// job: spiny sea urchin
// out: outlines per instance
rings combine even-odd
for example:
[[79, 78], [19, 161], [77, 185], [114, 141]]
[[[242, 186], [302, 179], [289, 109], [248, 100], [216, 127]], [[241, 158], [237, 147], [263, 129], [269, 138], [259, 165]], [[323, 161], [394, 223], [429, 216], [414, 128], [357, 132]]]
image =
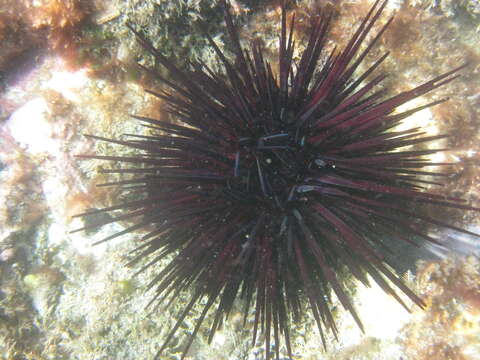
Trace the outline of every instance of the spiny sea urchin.
[[99, 186], [118, 186], [126, 194], [135, 195], [135, 200], [78, 215], [82, 216], [122, 210], [123, 214], [79, 230], [128, 219], [135, 224], [101, 241], [106, 241], [142, 228], [148, 229], [137, 249], [138, 254], [131, 264], [148, 257], [150, 261], [138, 271], [143, 271], [171, 254], [174, 259], [154, 277], [148, 288], [156, 288], [152, 302], [170, 298], [170, 305], [182, 291], [191, 290], [191, 296], [156, 356], [163, 352], [189, 312], [204, 299], [202, 312], [186, 345], [183, 358], [209, 312], [214, 314], [210, 324], [209, 341], [231, 311], [236, 299], [243, 299], [245, 322], [250, 309], [254, 309], [253, 344], [261, 331], [265, 336], [266, 360], [271, 358], [271, 344], [278, 360], [281, 336], [291, 359], [290, 323], [300, 318], [306, 301], [316, 321], [323, 343], [325, 329], [338, 335], [329, 300], [331, 289], [362, 330], [362, 323], [347, 293], [345, 280], [337, 275], [339, 269], [347, 269], [359, 281], [368, 285], [368, 275], [386, 292], [406, 306], [394, 289], [400, 290], [421, 308], [424, 304], [389, 268], [385, 237], [417, 246], [422, 242], [438, 243], [425, 229], [432, 225], [476, 235], [427, 215], [428, 207], [436, 206], [478, 211], [458, 198], [439, 195], [427, 190], [440, 184], [447, 173], [427, 171], [425, 167], [447, 167], [453, 164], [432, 162], [427, 156], [442, 151], [413, 148], [448, 136], [444, 135], [428, 136], [419, 128], [400, 130], [396, 127], [411, 114], [447, 100], [443, 99], [403, 112], [394, 112], [397, 107], [457, 78], [461, 66], [415, 88], [388, 98], [384, 90], [374, 91], [386, 75], [371, 76], [388, 55], [384, 55], [359, 75], [360, 65], [393, 20], [389, 19], [363, 51], [363, 43], [386, 6], [386, 1], [377, 0], [344, 49], [324, 54], [331, 16], [328, 12], [318, 16], [313, 24], [306, 46], [298, 61], [294, 60], [294, 15], [289, 27], [283, 5], [277, 70], [266, 60], [260, 42], [253, 42], [248, 50], [243, 48], [225, 0], [220, 0], [225, 12], [226, 27], [234, 49], [234, 61], [230, 61], [210, 37], [206, 36], [224, 70], [219, 74], [200, 61], [188, 64], [187, 70], [181, 70], [129, 24], [139, 43], [170, 73], [168, 79], [152, 68], [142, 67], [147, 74], [165, 85], [165, 89], [145, 91], [165, 101], [175, 124], [137, 115], [132, 116], [151, 130], [151, 135], [128, 135], [130, 140], [115, 140], [89, 135], [93, 139], [121, 145], [139, 151], [135, 156], [81, 155], [85, 158], [119, 162], [134, 166], [103, 171], [134, 176]]

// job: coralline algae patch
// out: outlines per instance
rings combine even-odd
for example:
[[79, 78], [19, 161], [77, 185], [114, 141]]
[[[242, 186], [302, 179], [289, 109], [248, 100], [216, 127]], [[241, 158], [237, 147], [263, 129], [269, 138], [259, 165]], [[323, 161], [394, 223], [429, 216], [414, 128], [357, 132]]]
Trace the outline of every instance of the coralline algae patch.
[[44, 48], [61, 53], [65, 55], [73, 53], [76, 46], [75, 35], [93, 10], [93, 1], [67, 0], [5, 0], [0, 3], [0, 40], [2, 44], [2, 50], [0, 54], [0, 71], [12, 78], [12, 72], [16, 72], [20, 64], [31, 62]]
[[[117, 139], [123, 133], [139, 133], [140, 129], [128, 119], [130, 113], [147, 115], [158, 110], [158, 103], [145, 96], [141, 86], [127, 79], [140, 79], [137, 73], [124, 76], [98, 78], [101, 63], [71, 68], [71, 60], [46, 50], [4, 88], [0, 98], [0, 360], [89, 359], [151, 359], [163, 339], [165, 324], [173, 324], [175, 311], [163, 313], [161, 308], [151, 314], [143, 309], [151, 298], [143, 289], [153, 273], [131, 280], [134, 269], [123, 268], [133, 241], [111, 242], [92, 248], [92, 243], [122, 229], [122, 224], [104, 228], [97, 232], [68, 234], [82, 224], [82, 219], [71, 220], [71, 216], [86, 209], [108, 206], [117, 195], [112, 191], [94, 186], [106, 178], [98, 173], [99, 161], [77, 161], [74, 154], [113, 153], [114, 146], [103, 144], [97, 147], [81, 134], [88, 133]], [[478, 360], [478, 260], [472, 259], [431, 263], [420, 270], [418, 289], [429, 304], [427, 312], [415, 311], [413, 316], [392, 304], [392, 300], [376, 289], [358, 288], [356, 301], [366, 325], [366, 335], [362, 335], [339, 305], [335, 315], [343, 336], [339, 343], [332, 340], [327, 353], [323, 352], [311, 317], [296, 326], [296, 358], [304, 360], [335, 359], [459, 359]], [[468, 75], [456, 82], [443, 93], [453, 99], [429, 114], [440, 132], [446, 128], [459, 128], [454, 144], [461, 148], [450, 156], [469, 157], [472, 163], [451, 185], [468, 189], [470, 199], [477, 200], [478, 172], [474, 169], [477, 162], [478, 76], [477, 50], [471, 39], [476, 34], [472, 20], [464, 21], [462, 16], [474, 13], [473, 1], [391, 1], [389, 11], [396, 10], [401, 26], [396, 29], [384, 45], [393, 52], [388, 67], [412, 86], [433, 73], [435, 64], [447, 65], [451, 54], [460, 54], [457, 61], [472, 60]], [[194, 7], [203, 2], [193, 1], [105, 1], [102, 5], [109, 13], [121, 15], [112, 20], [93, 14], [107, 23], [88, 33], [88, 43], [103, 43], [100, 39], [119, 39], [120, 47], [97, 49], [97, 60], [108, 50], [105, 60], [127, 72], [132, 68], [127, 63], [142, 57], [123, 23], [128, 13], [155, 34], [163, 21], [150, 16], [158, 6], [174, 20], [181, 14], [189, 21], [200, 17]], [[252, 324], [243, 325], [240, 312], [236, 312], [208, 346], [202, 333], [190, 353], [190, 359], [244, 360], [255, 357], [249, 350]], [[249, 2], [237, 0], [237, 12], [254, 32], [251, 37], [261, 36], [264, 29], [271, 32], [270, 46], [277, 40], [272, 23], [277, 23], [276, 10], [271, 0], [248, 11]], [[39, 1], [49, 13], [35, 13], [37, 30], [46, 34], [46, 29], [76, 26], [79, 14], [56, 13], [49, 6], [61, 6], [63, 2]], [[331, 2], [338, 10], [336, 29], [348, 24], [350, 31], [364, 10], [371, 6], [371, 1]], [[0, 23], [0, 38], [3, 45], [19, 39], [10, 38], [19, 21], [21, 2], [6, 1], [12, 5], [0, 18], [7, 16], [9, 21]], [[7, 72], [17, 50], [26, 57], [33, 44], [42, 44], [30, 33], [16, 49], [0, 54], [0, 70]], [[165, 359], [176, 360], [185, 346], [178, 340]], [[297, 3], [299, 12], [325, 2], [309, 0]], [[417, 61], [419, 73], [404, 72], [403, 65]], [[187, 321], [180, 327], [183, 335], [192, 331], [194, 323]], [[209, 50], [196, 47], [195, 54], [208, 54]], [[380, 318], [374, 310], [378, 307], [384, 310]], [[187, 47], [195, 38], [183, 38]], [[401, 28], [410, 30], [411, 42]], [[68, 38], [51, 34], [51, 40]], [[73, 22], [60, 20], [70, 15]], [[11, 15], [14, 9], [20, 9], [16, 16]], [[214, 40], [222, 42], [220, 33]], [[262, 345], [256, 351], [261, 357]], [[109, 28], [109, 35], [101, 30]]]
[[[107, 236], [103, 231], [86, 237], [68, 235], [75, 225], [70, 216], [87, 208], [98, 207], [114, 194], [100, 190], [93, 185], [101, 180], [96, 179], [95, 162], [79, 162], [74, 154], [93, 152], [92, 143], [82, 137], [82, 133], [137, 132], [126, 120], [130, 111], [137, 112], [150, 106], [151, 99], [140, 95], [139, 87], [131, 82], [118, 87], [109, 82], [91, 78], [88, 69], [68, 70], [61, 59], [55, 56], [47, 57], [1, 96], [0, 103], [11, 115], [0, 124], [0, 255], [0, 315], [2, 319], [0, 327], [0, 359], [71, 359], [70, 354], [89, 353], [84, 349], [71, 350], [77, 336], [72, 318], [88, 320], [88, 315], [95, 316], [98, 302], [104, 304], [102, 312], [111, 309], [113, 317], [118, 306], [111, 306], [111, 300], [128, 298], [135, 289], [129, 282], [130, 272], [120, 265], [125, 262], [112, 252], [106, 252], [110, 245], [91, 247], [92, 239]], [[94, 331], [105, 322], [92, 320]], [[110, 290], [110, 295], [92, 296], [105, 289]], [[95, 268], [102, 269], [98, 276], [91, 274]], [[48, 346], [42, 345], [46, 337]], [[79, 307], [80, 302], [88, 308]]]
[[[82, 139], [82, 131], [105, 131], [106, 127], [115, 132], [124, 123], [121, 119], [126, 119], [130, 103], [124, 107], [119, 106], [119, 99], [128, 91], [128, 87], [115, 88], [103, 82], [89, 80], [85, 70], [70, 72], [64, 69], [62, 61], [56, 58], [46, 59], [36, 77], [30, 77], [29, 82], [22, 82], [16, 87], [5, 93], [2, 102], [5, 106], [12, 107], [21, 100], [25, 101], [2, 125], [2, 135], [6, 141], [10, 141], [17, 149], [40, 165], [36, 170], [44, 177], [42, 183], [45, 200], [58, 219], [65, 219], [73, 214], [75, 207], [71, 202], [70, 197], [78, 197], [78, 191], [90, 197], [100, 196], [94, 190], [88, 191], [80, 186], [82, 171], [88, 171], [92, 168], [82, 169], [74, 154], [91, 151], [91, 144], [87, 141], [75, 141]], [[135, 97], [135, 85], [128, 101]], [[91, 167], [95, 164], [86, 164]]]
[[451, 258], [436, 262], [424, 262], [419, 267], [418, 276], [419, 290], [427, 304], [426, 312], [415, 311], [412, 319], [402, 330], [400, 337], [405, 357], [409, 359], [426, 360], [431, 359], [444, 359], [473, 360], [480, 359], [480, 262], [478, 257], [470, 256], [471, 257]]

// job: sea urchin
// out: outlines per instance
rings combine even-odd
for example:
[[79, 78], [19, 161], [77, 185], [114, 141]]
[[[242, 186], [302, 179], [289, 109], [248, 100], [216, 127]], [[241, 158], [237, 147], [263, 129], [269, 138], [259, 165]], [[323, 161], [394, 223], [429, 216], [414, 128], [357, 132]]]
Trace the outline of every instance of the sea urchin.
[[314, 20], [304, 52], [294, 61], [294, 15], [288, 27], [286, 11], [283, 5], [277, 69], [271, 67], [259, 42], [254, 41], [248, 49], [242, 47], [226, 1], [220, 0], [225, 12], [226, 27], [234, 50], [233, 61], [206, 35], [224, 71], [216, 72], [200, 61], [189, 63], [185, 71], [153, 47], [149, 40], [129, 25], [139, 42], [170, 73], [167, 79], [155, 68], [142, 67], [146, 74], [165, 85], [161, 90], [145, 90], [167, 103], [167, 111], [176, 121], [172, 123], [137, 115], [132, 116], [150, 129], [150, 135], [128, 135], [129, 140], [116, 140], [90, 135], [92, 139], [113, 143], [139, 151], [135, 156], [81, 155], [85, 158], [119, 162], [130, 166], [103, 171], [128, 175], [124, 180], [98, 185], [116, 186], [135, 199], [102, 209], [87, 212], [78, 216], [113, 212], [110, 220], [84, 227], [80, 230], [128, 219], [134, 224], [102, 241], [106, 241], [142, 228], [146, 230], [131, 264], [150, 259], [138, 272], [144, 271], [169, 255], [172, 261], [158, 273], [147, 287], [156, 289], [152, 301], [175, 300], [182, 291], [190, 290], [191, 296], [156, 356], [161, 354], [193, 307], [202, 304], [202, 311], [185, 347], [184, 357], [208, 313], [212, 312], [209, 335], [210, 341], [238, 298], [243, 300], [245, 321], [253, 309], [253, 344], [261, 331], [265, 337], [266, 359], [279, 358], [280, 337], [284, 342], [288, 356], [292, 357], [290, 334], [291, 323], [299, 320], [306, 305], [315, 318], [323, 343], [325, 329], [338, 335], [329, 300], [332, 290], [362, 330], [362, 323], [347, 293], [345, 280], [337, 274], [343, 268], [364, 284], [368, 284], [368, 275], [385, 291], [407, 307], [395, 291], [402, 292], [421, 308], [424, 304], [394, 273], [388, 263], [386, 237], [415, 246], [423, 242], [438, 242], [426, 232], [431, 225], [473, 234], [428, 215], [428, 207], [445, 207], [477, 211], [462, 199], [436, 194], [428, 189], [441, 185], [447, 173], [427, 171], [425, 167], [448, 167], [451, 163], [433, 163], [427, 156], [444, 150], [420, 147], [447, 135], [427, 136], [419, 127], [400, 131], [397, 126], [411, 114], [444, 101], [440, 100], [403, 112], [395, 112], [397, 107], [455, 79], [461, 66], [415, 88], [391, 97], [377, 87], [386, 77], [374, 74], [388, 54], [383, 55], [372, 65], [360, 72], [364, 60], [393, 19], [388, 20], [369, 44], [362, 46], [386, 5], [386, 0], [376, 2], [342, 51], [325, 52], [331, 14], [326, 12]]

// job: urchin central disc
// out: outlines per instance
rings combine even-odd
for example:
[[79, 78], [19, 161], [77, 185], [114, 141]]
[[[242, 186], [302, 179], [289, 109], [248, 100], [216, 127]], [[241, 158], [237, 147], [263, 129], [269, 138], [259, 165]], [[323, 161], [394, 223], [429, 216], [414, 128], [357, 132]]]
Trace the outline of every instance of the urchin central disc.
[[284, 209], [289, 207], [288, 203], [297, 200], [298, 188], [304, 185], [304, 180], [310, 174], [310, 170], [318, 167], [318, 159], [311, 151], [306, 149], [304, 138], [296, 128], [288, 131], [284, 130], [262, 134], [252, 137], [240, 137], [237, 142], [237, 150], [234, 156], [233, 177], [228, 186], [231, 193], [239, 201], [241, 195], [242, 200], [253, 199], [262, 199], [262, 204], [269, 203], [269, 207]]

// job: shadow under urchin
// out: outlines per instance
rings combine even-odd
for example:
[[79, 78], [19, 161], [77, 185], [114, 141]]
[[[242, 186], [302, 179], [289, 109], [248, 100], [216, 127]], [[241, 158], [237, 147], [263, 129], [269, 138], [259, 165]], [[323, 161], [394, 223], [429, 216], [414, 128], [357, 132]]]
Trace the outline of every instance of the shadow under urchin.
[[[337, 332], [330, 301], [332, 290], [363, 331], [362, 323], [346, 290], [346, 280], [337, 274], [343, 269], [367, 286], [370, 278], [407, 308], [397, 292], [403, 293], [421, 308], [423, 301], [404, 284], [389, 264], [392, 253], [383, 239], [419, 246], [426, 243], [438, 244], [438, 240], [427, 232], [433, 226], [478, 236], [428, 214], [429, 208], [439, 207], [479, 211], [464, 200], [428, 191], [447, 182], [453, 163], [434, 163], [428, 156], [446, 149], [428, 149], [426, 145], [449, 135], [428, 136], [418, 127], [400, 131], [397, 127], [409, 115], [447, 100], [443, 99], [403, 112], [394, 111], [397, 107], [455, 79], [462, 65], [415, 88], [392, 96], [377, 86], [387, 77], [376, 70], [389, 54], [384, 54], [372, 65], [360, 72], [363, 60], [391, 23], [391, 17], [367, 45], [365, 40], [384, 9], [386, 1], [377, 0], [344, 49], [325, 52], [332, 15], [326, 12], [315, 18], [303, 52], [294, 60], [294, 15], [289, 26], [283, 5], [277, 67], [273, 68], [265, 58], [261, 43], [254, 41], [248, 48], [242, 47], [226, 1], [219, 0], [225, 11], [226, 28], [234, 49], [233, 56], [228, 56], [206, 35], [223, 71], [217, 73], [200, 61], [191, 63], [182, 70], [155, 48], [148, 39], [129, 25], [139, 42], [168, 72], [168, 79], [154, 68], [141, 67], [148, 76], [163, 83], [163, 89], [145, 91], [165, 101], [167, 113], [177, 121], [170, 123], [138, 115], [132, 116], [150, 130], [149, 135], [128, 135], [128, 140], [116, 140], [90, 135], [91, 139], [108, 142], [139, 151], [135, 156], [83, 155], [79, 157], [118, 162], [128, 166], [103, 172], [125, 175], [123, 180], [98, 185], [119, 187], [123, 194], [136, 199], [77, 215], [84, 216], [106, 212], [113, 215], [110, 220], [86, 226], [77, 231], [125, 220], [134, 224], [101, 242], [144, 228], [146, 232], [135, 251], [137, 255], [130, 264], [147, 261], [138, 274], [168, 256], [174, 257], [150, 282], [148, 289], [154, 289], [153, 302], [166, 302], [168, 307], [182, 292], [189, 291], [191, 296], [156, 356], [166, 349], [185, 317], [202, 301], [203, 308], [192, 333], [187, 340], [182, 360], [202, 325], [209, 328], [209, 342], [231, 311], [236, 299], [243, 299], [245, 323], [253, 309], [253, 346], [260, 333], [264, 335], [266, 359], [279, 358], [281, 342], [288, 357], [293, 358], [289, 328], [307, 311], [312, 312], [325, 347], [325, 331]], [[204, 321], [210, 311], [212, 321]]]

